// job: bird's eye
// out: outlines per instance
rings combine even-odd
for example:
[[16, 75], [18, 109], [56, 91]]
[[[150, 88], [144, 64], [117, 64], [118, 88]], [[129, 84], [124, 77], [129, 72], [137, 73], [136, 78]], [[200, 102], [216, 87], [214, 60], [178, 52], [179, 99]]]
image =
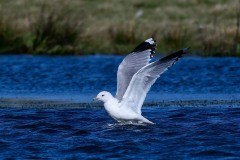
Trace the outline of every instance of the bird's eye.
[[104, 96], [103, 94], [102, 96]]

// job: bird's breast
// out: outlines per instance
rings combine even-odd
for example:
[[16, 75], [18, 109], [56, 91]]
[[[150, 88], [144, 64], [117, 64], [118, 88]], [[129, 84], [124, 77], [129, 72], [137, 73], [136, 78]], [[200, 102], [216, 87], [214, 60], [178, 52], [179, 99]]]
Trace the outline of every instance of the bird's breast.
[[136, 113], [133, 112], [125, 107], [119, 106], [121, 105], [117, 102], [118, 103], [105, 103], [104, 105], [105, 109], [107, 112], [113, 119], [118, 120], [127, 119], [125, 120], [129, 119], [133, 119], [137, 116]]

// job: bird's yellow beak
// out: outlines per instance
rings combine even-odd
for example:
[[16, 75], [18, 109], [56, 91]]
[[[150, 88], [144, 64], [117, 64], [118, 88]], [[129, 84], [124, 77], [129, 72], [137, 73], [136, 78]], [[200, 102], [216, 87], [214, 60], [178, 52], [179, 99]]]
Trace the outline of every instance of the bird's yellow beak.
[[99, 99], [96, 97], [92, 99], [94, 100], [92, 101], [97, 101]]

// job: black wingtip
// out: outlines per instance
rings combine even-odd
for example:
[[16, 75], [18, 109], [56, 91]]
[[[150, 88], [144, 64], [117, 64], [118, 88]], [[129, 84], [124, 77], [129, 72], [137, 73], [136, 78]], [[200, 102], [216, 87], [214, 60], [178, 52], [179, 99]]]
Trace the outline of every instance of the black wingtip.
[[182, 49], [167, 56], [159, 60], [162, 61], [168, 60], [176, 58], [177, 61], [178, 59], [179, 58], [183, 56], [183, 55], [187, 53], [187, 50], [190, 48], [184, 48]]
[[149, 50], [150, 48], [151, 52], [151, 57], [155, 52], [156, 48], [157, 44], [156, 46], [156, 41], [152, 38], [150, 38], [146, 40], [137, 46], [132, 52], [141, 52], [147, 50]]

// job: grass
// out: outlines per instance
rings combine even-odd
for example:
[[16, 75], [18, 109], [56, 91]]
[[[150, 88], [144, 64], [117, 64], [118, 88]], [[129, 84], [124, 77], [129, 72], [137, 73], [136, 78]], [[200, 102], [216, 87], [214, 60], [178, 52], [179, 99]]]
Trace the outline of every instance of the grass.
[[140, 42], [150, 37], [154, 37], [158, 43], [158, 50], [162, 52], [170, 52], [185, 47], [191, 47], [192, 53], [204, 56], [240, 56], [240, 23], [240, 0], [233, 0], [229, 1], [221, 0], [217, 1], [213, 0], [180, 0], [164, 1], [150, 0], [146, 1], [142, 0], [121, 0], [117, 1], [113, 0], [105, 0], [101, 1], [93, 0], [54, 0], [50, 1], [44, 0], [41, 1], [37, 0], [24, 0], [12, 1], [0, 0], [0, 53], [23, 53], [36, 54], [59, 55], [78, 55], [99, 53], [110, 54], [127, 54]]

